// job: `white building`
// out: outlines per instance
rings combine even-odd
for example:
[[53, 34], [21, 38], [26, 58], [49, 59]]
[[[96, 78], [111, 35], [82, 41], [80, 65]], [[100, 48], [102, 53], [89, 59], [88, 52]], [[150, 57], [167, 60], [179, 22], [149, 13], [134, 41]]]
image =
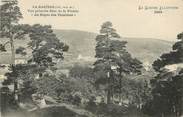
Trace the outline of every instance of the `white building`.
[[27, 58], [25, 57], [20, 58], [22, 57], [18, 58], [15, 59], [15, 64], [26, 64], [27, 62]]

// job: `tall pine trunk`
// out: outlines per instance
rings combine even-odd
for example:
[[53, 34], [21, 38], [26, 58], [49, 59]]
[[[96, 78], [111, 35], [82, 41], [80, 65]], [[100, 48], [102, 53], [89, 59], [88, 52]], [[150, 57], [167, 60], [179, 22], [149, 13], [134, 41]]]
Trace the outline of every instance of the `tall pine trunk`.
[[107, 104], [110, 104], [111, 102], [111, 85], [110, 72], [108, 72], [107, 77], [108, 82], [107, 91]]
[[[14, 70], [15, 62], [15, 53], [14, 40], [14, 36], [13, 36], [11, 37], [10, 38], [11, 52], [11, 65], [12, 63], [11, 67], [12, 65], [12, 70]], [[13, 80], [14, 86], [14, 97], [15, 101], [18, 101], [18, 93], [17, 95], [18, 91], [18, 83], [17, 79], [14, 78], [14, 82]]]

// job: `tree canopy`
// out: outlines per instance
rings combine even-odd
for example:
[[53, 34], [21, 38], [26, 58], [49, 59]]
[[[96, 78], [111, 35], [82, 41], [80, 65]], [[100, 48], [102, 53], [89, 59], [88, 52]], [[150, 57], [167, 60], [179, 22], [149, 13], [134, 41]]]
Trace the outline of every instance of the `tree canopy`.
[[113, 27], [112, 23], [110, 22], [106, 22], [102, 24], [101, 28], [100, 33], [96, 38], [97, 43], [95, 49], [96, 53], [95, 57], [97, 58], [96, 62], [94, 64], [94, 70], [97, 75], [96, 76], [96, 82], [99, 83], [103, 83], [108, 85], [108, 99], [109, 101], [112, 95], [113, 95], [112, 92], [114, 92], [114, 87], [117, 82], [119, 86], [119, 81], [122, 76], [123, 78], [123, 74], [130, 74], [137, 73], [141, 73], [142, 63], [138, 60], [134, 58], [127, 52], [126, 47], [127, 42], [125, 41], [121, 41], [119, 35]]
[[172, 50], [171, 52], [162, 54], [159, 59], [156, 60], [153, 64], [154, 69], [157, 71], [164, 67], [164, 66], [173, 64], [182, 63], [183, 61], [183, 32], [177, 35], [177, 39], [178, 41], [172, 46]]
[[155, 114], [157, 115], [164, 116], [172, 114], [177, 117], [178, 117], [182, 114], [182, 110], [183, 100], [182, 101], [183, 95], [183, 76], [182, 72], [183, 68], [177, 69], [174, 70], [176, 71], [169, 71], [165, 69], [165, 66], [168, 65], [183, 63], [183, 33], [181, 33], [177, 35], [177, 37], [178, 41], [172, 46], [172, 51], [168, 53], [162, 54], [159, 59], [154, 62], [153, 65], [154, 69], [159, 72], [158, 73], [157, 76], [153, 79], [151, 80], [152, 88], [153, 86], [152, 92], [153, 98], [149, 105], [150, 111], [149, 113]]

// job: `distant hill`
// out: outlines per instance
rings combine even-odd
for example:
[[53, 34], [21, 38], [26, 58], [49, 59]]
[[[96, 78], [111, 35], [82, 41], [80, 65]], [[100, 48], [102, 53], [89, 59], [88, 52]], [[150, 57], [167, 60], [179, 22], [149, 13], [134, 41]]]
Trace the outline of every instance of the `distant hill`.
[[[82, 31], [76, 30], [54, 30], [54, 31], [59, 39], [69, 45], [69, 52], [64, 53], [64, 58], [65, 56], [64, 62], [61, 62], [60, 66], [64, 68], [69, 67], [76, 63], [88, 64], [92, 64], [95, 60], [94, 55], [95, 57], [95, 47], [96, 43], [95, 38], [97, 34], [95, 33]], [[170, 42], [156, 39], [144, 38], [131, 38], [123, 37], [123, 35], [121, 35], [123, 40], [127, 41], [127, 49], [132, 55], [140, 60], [146, 65], [151, 65], [153, 61], [157, 59], [162, 53], [170, 51], [173, 42]], [[10, 48], [9, 46], [7, 53], [0, 53], [0, 64], [4, 64], [9, 63], [11, 57], [10, 56]], [[15, 43], [15, 47], [17, 47], [21, 46], [25, 47], [27, 46], [26, 44], [28, 40], [16, 40]], [[7, 40], [5, 39], [0, 39], [5, 42]]]
[[[95, 47], [96, 43], [95, 38], [97, 34], [95, 33], [82, 31], [74, 30], [54, 30], [54, 31], [59, 38], [64, 42], [65, 42], [70, 46], [69, 51], [66, 55], [65, 59], [65, 63], [69, 62], [70, 60], [73, 62], [81, 62], [82, 60], [82, 64], [85, 61], [91, 62], [94, 61], [95, 51]], [[122, 40], [124, 40], [128, 42], [127, 45], [127, 49], [132, 55], [132, 56], [137, 58], [143, 62], [144, 64], [151, 65], [155, 59], [156, 60], [162, 53], [170, 51], [172, 46], [173, 42], [166, 41], [162, 40], [147, 38], [134, 38], [122, 37]]]

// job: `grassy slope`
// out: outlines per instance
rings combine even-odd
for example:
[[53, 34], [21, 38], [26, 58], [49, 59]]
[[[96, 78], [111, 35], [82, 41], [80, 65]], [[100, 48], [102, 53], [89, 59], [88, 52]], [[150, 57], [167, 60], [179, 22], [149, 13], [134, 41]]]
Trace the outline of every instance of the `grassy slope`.
[[[135, 57], [142, 61], [150, 64], [159, 57], [162, 53], [170, 51], [171, 47], [173, 43], [171, 42], [156, 39], [144, 38], [128, 38], [122, 37], [122, 40], [124, 40], [128, 42], [127, 46], [127, 50]], [[89, 56], [94, 58], [95, 54], [95, 46], [96, 42], [95, 41], [96, 33], [87, 32], [74, 30], [55, 30], [55, 32], [60, 39], [65, 42], [70, 46], [69, 53], [73, 56], [66, 56], [66, 60], [73, 58], [75, 61], [80, 53], [83, 56]]]

